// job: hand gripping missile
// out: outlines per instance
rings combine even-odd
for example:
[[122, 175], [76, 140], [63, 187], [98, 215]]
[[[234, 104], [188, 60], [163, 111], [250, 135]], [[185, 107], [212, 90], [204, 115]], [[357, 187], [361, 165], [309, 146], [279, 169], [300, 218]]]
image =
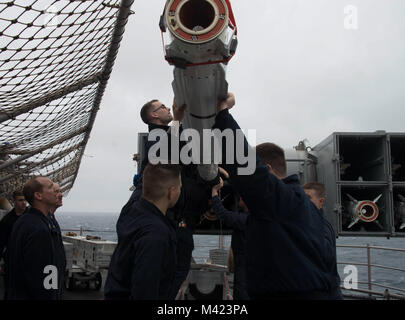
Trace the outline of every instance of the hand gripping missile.
[[400, 200], [399, 204], [396, 208], [398, 216], [399, 214], [400, 222], [401, 224], [399, 228], [400, 230], [405, 229], [405, 197], [401, 195], [398, 195], [398, 197]]
[[348, 210], [351, 217], [351, 222], [348, 227], [349, 230], [353, 225], [360, 221], [367, 222], [374, 222], [381, 228], [383, 227], [378, 223], [377, 219], [379, 214], [379, 210], [376, 204], [377, 201], [381, 198], [382, 194], [381, 194], [372, 201], [366, 200], [359, 201], [357, 200], [349, 194], [346, 194], [350, 200], [350, 202], [348, 206]]
[[[226, 98], [228, 90], [228, 84], [225, 78], [227, 64], [234, 54], [237, 46], [237, 30], [229, 0], [167, 0], [160, 22], [160, 27], [164, 44], [165, 58], [174, 68], [174, 79], [172, 86], [176, 100], [177, 106], [187, 105], [183, 123], [183, 129], [191, 128], [196, 129], [201, 137], [203, 137], [203, 129], [211, 129], [214, 123], [218, 101]], [[206, 181], [215, 180], [218, 170], [213, 158], [210, 165], [201, 165], [204, 152], [200, 151], [201, 156], [198, 168], [200, 176]], [[165, 43], [164, 36], [167, 30], [169, 35], [169, 42]]]

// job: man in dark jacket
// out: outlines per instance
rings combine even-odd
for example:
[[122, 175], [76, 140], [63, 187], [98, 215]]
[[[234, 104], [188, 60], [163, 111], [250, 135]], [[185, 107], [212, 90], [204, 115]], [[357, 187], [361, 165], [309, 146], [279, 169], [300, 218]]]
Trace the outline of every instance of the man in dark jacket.
[[111, 260], [104, 291], [106, 299], [126, 299], [147, 300], [170, 299], [176, 268], [176, 239], [174, 227], [166, 215], [167, 210], [175, 205], [180, 195], [181, 185], [180, 166], [171, 164], [165, 165], [160, 164], [154, 165], [148, 164], [143, 173], [142, 197], [132, 205], [131, 210], [119, 218], [117, 225], [118, 243]]
[[14, 207], [0, 222], [0, 260], [7, 255], [5, 253], [6, 250], [8, 239], [11, 233], [14, 224], [17, 220], [19, 218], [27, 211], [26, 201], [22, 192], [17, 190], [17, 191], [13, 192], [13, 199]]
[[304, 184], [303, 188], [305, 192], [313, 203], [317, 208], [319, 210], [319, 214], [323, 216], [325, 227], [325, 238], [327, 242], [328, 246], [327, 254], [328, 268], [331, 274], [335, 281], [332, 285], [330, 293], [330, 299], [340, 300], [344, 298], [343, 297], [340, 287], [341, 282], [339, 274], [337, 270], [336, 243], [336, 237], [335, 232], [331, 223], [327, 219], [324, 214], [323, 210], [323, 206], [325, 202], [326, 196], [326, 190], [323, 184], [316, 182], [312, 182]]
[[48, 215], [51, 210], [57, 203], [57, 199], [53, 182], [49, 179], [45, 177], [37, 177], [28, 181], [24, 186], [23, 191], [25, 198], [31, 206], [28, 212], [18, 219], [14, 226], [8, 243], [7, 266], [7, 299], [12, 300], [34, 300], [39, 299], [43, 300], [60, 299], [62, 289], [60, 285], [62, 281], [64, 272], [63, 268], [64, 262], [60, 258], [62, 254], [57, 243], [58, 240], [57, 235], [52, 229]]
[[[26, 201], [22, 192], [17, 190], [13, 192], [13, 199], [14, 207], [0, 222], [0, 262], [3, 258], [5, 259], [7, 255], [7, 244], [13, 227], [15, 223], [27, 210]], [[6, 275], [7, 271], [5, 267], [4, 272], [4, 280], [7, 281]], [[4, 268], [6, 265], [6, 261], [4, 261]], [[6, 282], [4, 287], [7, 287]], [[6, 291], [5, 294], [6, 297]]]
[[[244, 201], [249, 209], [246, 238], [247, 244], [246, 252], [247, 258], [247, 276], [248, 294], [251, 299], [327, 299], [332, 280], [327, 270], [325, 233], [323, 219], [306, 195], [302, 188], [296, 175], [286, 177], [286, 163], [283, 149], [273, 144], [264, 144], [257, 146], [256, 170], [250, 175], [239, 175], [237, 170], [243, 166], [236, 163], [229, 164], [223, 159], [222, 166], [230, 174], [230, 181]], [[221, 130], [230, 129], [236, 137], [236, 131], [240, 128], [229, 112], [234, 103], [234, 96], [230, 93], [227, 99], [219, 104], [218, 112], [214, 127]], [[245, 153], [253, 151], [245, 138], [242, 146], [237, 144], [234, 152]], [[223, 150], [223, 158], [227, 152]]]
[[[170, 108], [165, 106], [163, 103], [156, 99], [154, 99], [144, 104], [145, 105], [141, 108], [140, 115], [144, 123], [148, 125], [148, 132], [150, 133], [155, 130], [161, 130], [167, 134], [167, 146], [169, 154], [168, 155], [170, 160], [171, 142], [171, 135], [177, 136], [177, 140], [179, 140], [182, 128], [180, 123], [184, 116], [185, 107], [179, 108], [174, 99], [172, 108], [173, 110], [173, 116]], [[150, 148], [160, 140], [158, 139], [155, 141], [149, 141], [149, 138], [144, 147], [144, 151], [140, 163], [140, 168], [139, 177], [137, 180], [136, 188], [133, 193], [128, 202], [130, 204], [139, 199], [142, 193], [142, 173], [149, 161], [148, 156]], [[172, 126], [168, 125], [172, 122]]]
[[246, 278], [246, 245], [245, 236], [248, 213], [248, 209], [240, 197], [239, 204], [240, 212], [233, 212], [225, 209], [219, 196], [219, 191], [223, 186], [223, 181], [220, 177], [220, 183], [212, 188], [212, 205], [211, 209], [218, 219], [224, 220], [225, 225], [233, 229], [231, 240], [231, 246], [234, 264], [234, 275], [233, 298], [235, 300], [248, 300], [249, 298], [247, 293]]
[[[181, 285], [186, 278], [189, 271], [194, 247], [193, 233], [196, 224], [199, 220], [199, 216], [205, 211], [199, 204], [201, 199], [194, 199], [197, 195], [202, 196], [201, 188], [196, 183], [194, 178], [195, 166], [191, 164], [186, 166], [182, 165], [182, 191], [176, 206], [170, 209], [167, 214], [169, 218], [173, 220], [176, 225], [177, 249], [177, 267], [171, 299], [175, 298]], [[141, 108], [140, 115], [144, 123], [148, 125], [149, 134], [155, 130], [161, 130], [167, 134], [167, 146], [169, 159], [171, 159], [171, 144], [172, 140], [177, 140], [180, 151], [185, 142], [180, 141], [180, 137], [182, 130], [181, 122], [184, 116], [185, 106], [179, 108], [174, 98], [172, 107], [173, 115], [171, 113], [171, 109], [158, 100], [155, 99], [148, 102]], [[136, 188], [127, 203], [121, 211], [121, 215], [125, 215], [130, 209], [134, 202], [140, 198], [142, 193], [142, 173], [149, 161], [148, 155], [149, 151], [159, 140], [153, 141], [147, 140], [145, 146], [141, 161], [140, 173], [136, 183]], [[205, 199], [208, 203], [208, 192]], [[173, 125], [169, 126], [170, 122]]]

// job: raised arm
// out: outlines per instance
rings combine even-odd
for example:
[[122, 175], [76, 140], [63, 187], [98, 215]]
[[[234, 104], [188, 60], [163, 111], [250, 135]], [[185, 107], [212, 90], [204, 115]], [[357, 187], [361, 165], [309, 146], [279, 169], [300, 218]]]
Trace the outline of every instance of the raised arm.
[[[234, 142], [233, 159], [236, 160], [232, 163], [227, 163], [226, 158], [227, 151], [226, 148], [226, 142], [222, 143], [222, 162], [221, 166], [229, 173], [230, 179], [232, 184], [243, 199], [249, 209], [249, 212], [255, 216], [268, 218], [270, 212], [269, 207], [272, 206], [271, 196], [272, 192], [277, 185], [277, 179], [269, 173], [268, 169], [261, 162], [257, 156], [255, 156], [255, 151], [248, 143], [245, 136], [239, 145], [236, 138], [237, 134], [242, 134], [240, 127], [230, 114], [227, 108], [221, 108], [216, 117], [216, 122], [212, 128], [222, 130], [229, 129], [233, 132]], [[237, 163], [236, 158], [237, 152], [241, 153], [254, 155], [253, 159], [255, 168], [253, 173], [249, 175], [241, 175], [238, 169], [243, 168], [243, 165]], [[222, 103], [222, 107], [228, 104]]]
[[225, 224], [233, 229], [244, 230], [246, 229], [247, 214], [245, 213], [233, 212], [228, 210], [224, 207], [220, 198], [219, 197], [219, 191], [223, 185], [223, 181], [221, 177], [219, 184], [212, 188], [212, 211], [216, 216], [219, 219], [223, 220]]

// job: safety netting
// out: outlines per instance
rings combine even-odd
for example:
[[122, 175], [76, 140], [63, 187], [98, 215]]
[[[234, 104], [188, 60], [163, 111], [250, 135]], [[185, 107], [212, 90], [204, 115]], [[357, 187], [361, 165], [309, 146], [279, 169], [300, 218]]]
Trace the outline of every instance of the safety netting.
[[0, 3], [0, 197], [10, 198], [13, 191], [21, 188], [30, 177], [38, 175], [46, 176], [60, 184], [65, 195], [71, 189], [75, 181], [83, 154], [115, 59], [128, 17], [132, 13], [131, 8], [133, 0], [88, 1], [84, 0], [14, 0]]

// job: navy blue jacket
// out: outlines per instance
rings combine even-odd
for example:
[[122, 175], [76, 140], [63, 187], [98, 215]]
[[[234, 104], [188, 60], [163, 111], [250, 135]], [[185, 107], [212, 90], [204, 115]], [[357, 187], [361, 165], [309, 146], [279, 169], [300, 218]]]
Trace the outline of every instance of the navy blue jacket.
[[[14, 223], [21, 217], [16, 214], [15, 209], [14, 207], [10, 212], [6, 214], [0, 222], [0, 260], [4, 257], [6, 256], [7, 244], [10, 235], [14, 224]], [[27, 208], [24, 213], [28, 211], [28, 208]]]
[[[122, 215], [129, 211], [133, 203], [141, 198], [142, 194], [142, 190], [143, 172], [145, 168], [149, 161], [148, 158], [148, 154], [151, 147], [159, 141], [152, 141], [146, 140], [140, 166], [139, 177], [137, 181], [136, 187], [126, 205], [122, 208], [121, 215]], [[153, 130], [159, 129], [167, 132], [168, 138], [168, 149], [169, 155], [168, 153], [169, 159], [171, 154], [171, 139], [170, 126], [152, 124], [149, 124], [148, 127], [149, 134]], [[174, 210], [177, 211], [181, 211], [184, 204], [183, 187], [182, 192]], [[183, 131], [181, 126], [179, 135]], [[180, 149], [182, 145], [180, 141], [179, 143], [180, 144], [179, 149]]]
[[[247, 272], [248, 294], [252, 298], [293, 295], [311, 297], [311, 293], [320, 292], [329, 292], [332, 280], [327, 270], [325, 233], [323, 218], [312, 204], [300, 185], [297, 175], [293, 175], [281, 180], [271, 174], [266, 166], [265, 167], [256, 156], [256, 169], [252, 175], [238, 175], [237, 170], [239, 166], [237, 163], [229, 164], [223, 159], [223, 167], [230, 175], [231, 182], [249, 209], [246, 238], [247, 244]], [[214, 127], [223, 130], [228, 128], [235, 132], [240, 127], [226, 109], [217, 114]], [[246, 152], [251, 148], [244, 139], [244, 148]]]
[[240, 212], [233, 212], [225, 209], [219, 197], [217, 196], [212, 198], [212, 210], [216, 217], [224, 221], [225, 225], [233, 229], [233, 232], [231, 240], [231, 245], [234, 255], [241, 254], [245, 254], [245, 235], [248, 213]]
[[[192, 231], [194, 230], [196, 225], [200, 222], [200, 217], [208, 208], [208, 204], [204, 207], [200, 205], [203, 203], [208, 203], [208, 199], [211, 189], [204, 190], [204, 186], [196, 182], [198, 175], [196, 165], [190, 164], [185, 165], [181, 163], [180, 158], [179, 161], [182, 166], [181, 174], [182, 184], [181, 193], [178, 201], [174, 207], [168, 210], [168, 216], [179, 222], [180, 220], [184, 220], [188, 228]], [[128, 212], [135, 201], [139, 200], [142, 195], [142, 174], [148, 162], [148, 153], [150, 149], [158, 141], [151, 141], [147, 140], [145, 144], [144, 151], [141, 162], [139, 177], [137, 181], [136, 187], [126, 205], [123, 207], [120, 215], [124, 215]], [[159, 129], [168, 133], [168, 155], [171, 159], [171, 127], [163, 125], [149, 124], [148, 127], [149, 133], [153, 130]], [[181, 235], [187, 238], [187, 246], [193, 248], [194, 246], [193, 238], [189, 236], [191, 233], [183, 234]], [[179, 141], [179, 151], [187, 143], [183, 141]], [[182, 126], [179, 127], [179, 136], [183, 132]]]
[[[142, 177], [142, 174], [148, 162], [148, 154], [151, 147], [159, 141], [152, 141], [146, 140], [145, 146], [144, 149], [144, 153], [142, 156], [140, 172], [140, 176]], [[167, 139], [168, 144], [168, 148], [169, 156], [170, 158], [171, 144], [171, 139], [170, 126], [152, 124], [148, 124], [148, 132], [150, 133], [151, 131], [159, 129], [164, 131], [167, 132], [168, 140]], [[139, 184], [142, 181], [138, 181]]]
[[[14, 225], [8, 244], [7, 261], [7, 299], [12, 300], [38, 300], [55, 300], [61, 298], [62, 286], [66, 263], [64, 259], [64, 253], [58, 243], [58, 232], [52, 225], [50, 219], [34, 208], [30, 208]], [[50, 273], [44, 273], [45, 266], [52, 265], [56, 267], [58, 272], [58, 289], [46, 289], [44, 285], [44, 280]]]
[[157, 207], [143, 198], [134, 203], [129, 213], [120, 217], [117, 225], [118, 243], [111, 260], [104, 291], [106, 299], [125, 299], [148, 300], [169, 299], [173, 283], [176, 266], [176, 241], [174, 228], [167, 217], [162, 214]]
[[[141, 189], [142, 187], [142, 175], [145, 168], [149, 161], [148, 156], [149, 151], [151, 147], [159, 141], [152, 141], [146, 140], [146, 142], [144, 148], [144, 153], [142, 156], [141, 162], [140, 171], [139, 173], [140, 177], [137, 182], [137, 186], [136, 187]], [[171, 128], [170, 126], [162, 125], [150, 124], [149, 123], [148, 128], [149, 133], [154, 130], [158, 130], [159, 129], [164, 131], [167, 132], [167, 136], [168, 138], [167, 140], [168, 156], [171, 161]], [[182, 131], [182, 126], [180, 126], [179, 131], [179, 150], [185, 145], [185, 141], [180, 141], [180, 135]], [[181, 163], [180, 158], [177, 160]]]
[[[48, 216], [51, 222], [51, 230], [55, 237], [55, 246], [59, 248], [55, 251], [59, 254], [58, 260], [63, 261], [63, 265], [62, 266], [63, 270], [66, 270], [66, 256], [65, 249], [63, 243], [62, 235], [61, 230], [59, 224], [56, 219], [54, 213], [49, 213]], [[61, 283], [59, 284], [61, 287], [64, 286], [64, 277], [60, 278]]]
[[330, 273], [334, 280], [331, 287], [330, 296], [331, 299], [344, 299], [340, 288], [341, 282], [339, 274], [337, 270], [337, 266], [336, 243], [336, 237], [335, 232], [331, 224], [324, 215], [323, 210], [320, 211], [324, 219], [325, 227], [325, 233], [326, 231], [325, 237], [328, 245], [327, 248], [327, 266]]

